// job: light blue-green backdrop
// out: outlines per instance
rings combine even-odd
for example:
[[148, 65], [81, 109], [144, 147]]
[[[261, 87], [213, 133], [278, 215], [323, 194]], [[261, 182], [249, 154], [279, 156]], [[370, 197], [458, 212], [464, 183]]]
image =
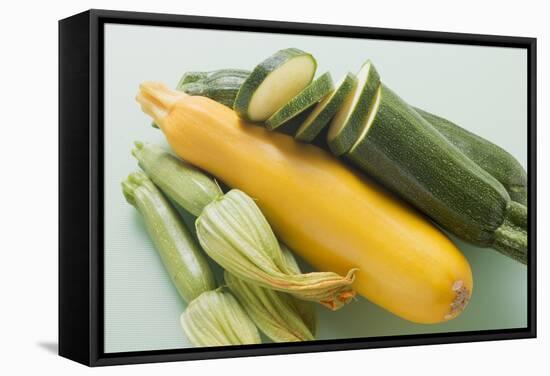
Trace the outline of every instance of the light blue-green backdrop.
[[[107, 24], [105, 28], [105, 111], [104, 126], [105, 176], [104, 180], [105, 216], [104, 284], [105, 288], [105, 352], [115, 352], [182, 348], [190, 346], [179, 325], [179, 317], [185, 306], [170, 281], [135, 209], [126, 203], [121, 193], [120, 182], [131, 172], [137, 169], [136, 161], [130, 156], [133, 140], [142, 140], [166, 145], [161, 133], [150, 126], [150, 120], [140, 110], [134, 99], [140, 81], [157, 79], [173, 87], [186, 70], [212, 70], [229, 67], [249, 69], [278, 49], [296, 47], [312, 53], [318, 61], [318, 73], [330, 71], [335, 81], [348, 71], [356, 72], [367, 58], [374, 62], [384, 82], [411, 104], [446, 117], [505, 148], [525, 166], [527, 158], [527, 58], [525, 50], [518, 49], [437, 44], [235, 32]], [[455, 239], [473, 267], [475, 286], [472, 299], [466, 311], [455, 320], [439, 325], [419, 325], [402, 320], [361, 298], [335, 313], [319, 307], [319, 339], [328, 339], [525, 327], [527, 323], [527, 272], [525, 267], [489, 249], [476, 248]]]

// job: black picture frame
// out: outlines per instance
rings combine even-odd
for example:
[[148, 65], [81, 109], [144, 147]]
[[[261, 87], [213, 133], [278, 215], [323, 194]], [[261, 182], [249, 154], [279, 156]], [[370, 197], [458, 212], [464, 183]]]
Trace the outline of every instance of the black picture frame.
[[[536, 338], [536, 39], [532, 38], [332, 25], [207, 17], [100, 10], [90, 10], [59, 21], [59, 355], [89, 366], [248, 356], [421, 345], [528, 338]], [[519, 48], [526, 49], [528, 62], [528, 167], [529, 207], [528, 306], [528, 326], [521, 329], [493, 330], [436, 334], [429, 334], [291, 343], [117, 353], [104, 353], [103, 348], [103, 93], [103, 27], [106, 23], [163, 26], [344, 37]]]

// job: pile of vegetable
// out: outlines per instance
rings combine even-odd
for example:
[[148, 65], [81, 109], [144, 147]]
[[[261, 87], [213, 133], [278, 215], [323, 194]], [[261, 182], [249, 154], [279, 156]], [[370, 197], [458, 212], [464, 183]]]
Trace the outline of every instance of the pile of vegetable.
[[[348, 73], [335, 84], [327, 71], [315, 78], [317, 64], [312, 55], [294, 48], [278, 51], [249, 71], [238, 69], [186, 73], [174, 90], [155, 82], [142, 82], [136, 100], [164, 134], [176, 157], [155, 145], [138, 143], [132, 153], [144, 172], [132, 174], [123, 184], [124, 195], [144, 215], [146, 226], [179, 293], [190, 304], [180, 318], [186, 335], [197, 347], [260, 342], [256, 327], [275, 341], [314, 340], [316, 321], [311, 301], [334, 310], [351, 301], [356, 292], [402, 318], [419, 323], [436, 323], [452, 319], [464, 311], [473, 290], [472, 272], [465, 257], [437, 225], [476, 245], [490, 247], [524, 264], [527, 260], [527, 175], [517, 161], [503, 149], [443, 118], [409, 105], [383, 83], [372, 61], [365, 62], [357, 74]], [[165, 195], [197, 218], [195, 224], [199, 244], [195, 244]], [[225, 269], [225, 285], [216, 289], [205, 254]], [[301, 274], [291, 252], [296, 252], [320, 272]], [[223, 193], [213, 177], [231, 188]]]

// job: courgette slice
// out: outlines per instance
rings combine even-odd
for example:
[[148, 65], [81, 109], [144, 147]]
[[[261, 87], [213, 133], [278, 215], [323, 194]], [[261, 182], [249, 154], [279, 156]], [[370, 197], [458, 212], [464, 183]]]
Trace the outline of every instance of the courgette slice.
[[360, 131], [365, 124], [373, 98], [380, 83], [380, 77], [373, 64], [368, 60], [362, 66], [357, 76], [358, 82], [354, 92], [347, 99], [336, 114], [331, 122], [327, 138], [328, 143], [331, 150], [335, 155], [339, 156], [348, 152], [357, 139]]
[[333, 81], [329, 72], [326, 72], [305, 88], [297, 95], [275, 112], [271, 117], [266, 120], [265, 125], [269, 130], [273, 130], [293, 118], [320, 101], [331, 93], [334, 89]]
[[294, 137], [298, 140], [306, 142], [310, 142], [314, 140], [328, 123], [340, 108], [348, 96], [351, 94], [357, 83], [357, 79], [355, 75], [351, 73], [347, 73], [347, 75], [336, 85], [336, 89], [328, 96], [316, 105], [297, 131]]
[[265, 121], [276, 111], [300, 92], [312, 81], [317, 67], [316, 61], [312, 55], [295, 48], [290, 48], [279, 51], [256, 66], [240, 88], [234, 103], [234, 109], [241, 118], [256, 122]]

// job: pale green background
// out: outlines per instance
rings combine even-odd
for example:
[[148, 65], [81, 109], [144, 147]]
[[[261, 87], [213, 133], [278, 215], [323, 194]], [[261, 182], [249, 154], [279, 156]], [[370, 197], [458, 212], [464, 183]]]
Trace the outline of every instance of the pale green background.
[[[166, 144], [161, 133], [150, 126], [150, 121], [140, 110], [134, 99], [140, 81], [157, 80], [175, 86], [183, 72], [191, 70], [211, 70], [229, 67], [251, 69], [257, 63], [280, 48], [295, 47], [311, 52], [318, 61], [318, 74], [329, 70], [336, 81], [347, 71], [355, 72], [367, 58], [374, 62], [384, 82], [410, 103], [448, 118], [505, 148], [525, 166], [527, 157], [527, 56], [525, 50], [517, 49], [419, 43], [202, 30], [108, 24], [105, 28], [105, 263], [105, 352], [115, 352], [182, 348], [190, 346], [179, 325], [179, 316], [185, 307], [169, 279], [135, 209], [124, 201], [119, 183], [138, 166], [130, 154], [134, 139]], [[335, 313], [319, 307], [319, 339], [351, 338], [377, 336], [525, 327], [527, 323], [527, 275], [525, 267], [489, 249], [479, 249], [457, 241], [473, 267], [475, 286], [472, 299], [466, 311], [454, 321], [436, 325], [420, 325], [407, 322], [381, 309], [362, 298]]]

